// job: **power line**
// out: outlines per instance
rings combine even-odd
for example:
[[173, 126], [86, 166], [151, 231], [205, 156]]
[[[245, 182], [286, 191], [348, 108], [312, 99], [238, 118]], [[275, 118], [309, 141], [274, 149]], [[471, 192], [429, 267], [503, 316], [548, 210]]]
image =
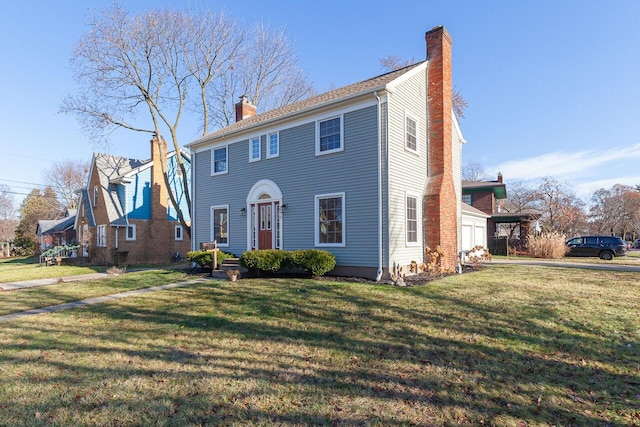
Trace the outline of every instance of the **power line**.
[[5, 179], [0, 178], [0, 181], [2, 181], [16, 183], [25, 184], [38, 186], [42, 186], [46, 187], [47, 185], [48, 184], [30, 183], [32, 182], [17, 181], [13, 180]]

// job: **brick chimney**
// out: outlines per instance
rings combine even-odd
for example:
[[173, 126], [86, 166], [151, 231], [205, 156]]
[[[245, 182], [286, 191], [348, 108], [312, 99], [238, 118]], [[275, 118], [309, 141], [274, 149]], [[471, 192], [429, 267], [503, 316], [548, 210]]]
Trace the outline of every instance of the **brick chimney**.
[[501, 173], [502, 172], [499, 172], [497, 177], [497, 181], [500, 183], [503, 183], [503, 177]]
[[451, 38], [444, 26], [437, 26], [426, 33], [427, 67], [428, 159], [428, 184], [423, 208], [424, 216], [425, 244], [433, 249], [440, 246], [444, 253], [443, 268], [454, 269], [457, 263], [458, 235], [457, 198], [453, 178], [453, 152], [452, 131], [453, 127], [452, 96], [452, 61], [451, 57], [452, 43]]
[[242, 95], [239, 102], [235, 104], [236, 118], [236, 123], [242, 120], [256, 115], [256, 107], [247, 99], [246, 95]]
[[152, 203], [152, 219], [159, 219], [166, 220], [167, 208], [168, 190], [165, 183], [163, 174], [162, 161], [166, 161], [167, 153], [167, 144], [162, 136], [155, 136], [151, 141], [151, 160], [152, 164], [151, 177]]

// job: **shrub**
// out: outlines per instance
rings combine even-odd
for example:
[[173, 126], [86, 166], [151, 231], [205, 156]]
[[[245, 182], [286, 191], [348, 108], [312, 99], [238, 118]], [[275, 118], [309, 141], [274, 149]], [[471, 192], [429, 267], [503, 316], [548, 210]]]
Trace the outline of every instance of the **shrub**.
[[[186, 258], [188, 262], [194, 262], [201, 267], [210, 266], [212, 265], [212, 252], [204, 250], [199, 250], [197, 251], [191, 251], [187, 253]], [[230, 258], [234, 258], [234, 254], [227, 253], [222, 251], [218, 251], [217, 258], [218, 264], [221, 264], [225, 260]]]
[[336, 264], [335, 256], [331, 253], [327, 251], [314, 249], [308, 249], [306, 250], [298, 250], [293, 252], [291, 258], [294, 267], [301, 268], [311, 273], [312, 276], [321, 276], [334, 268]]
[[240, 258], [240, 264], [246, 268], [251, 270], [255, 270], [275, 272], [284, 269], [290, 265], [290, 256], [288, 251], [272, 249], [264, 249], [262, 250], [258, 250], [248, 251], [242, 254]]
[[254, 250], [245, 252], [240, 258], [241, 265], [248, 269], [266, 272], [279, 272], [288, 268], [305, 270], [314, 276], [320, 276], [333, 269], [336, 265], [335, 256], [328, 251], [312, 249], [291, 251], [268, 249], [270, 250]]
[[567, 237], [561, 233], [553, 232], [545, 233], [535, 236], [530, 235], [528, 238], [528, 247], [530, 255], [537, 258], [556, 259], [564, 257], [568, 250], [565, 242]]

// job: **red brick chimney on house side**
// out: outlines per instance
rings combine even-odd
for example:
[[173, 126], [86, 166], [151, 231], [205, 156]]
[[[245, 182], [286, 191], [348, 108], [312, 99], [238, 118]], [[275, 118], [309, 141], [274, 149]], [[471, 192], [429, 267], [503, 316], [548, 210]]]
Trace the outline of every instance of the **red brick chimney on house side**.
[[452, 132], [453, 128], [452, 95], [452, 61], [451, 57], [452, 43], [450, 36], [444, 27], [440, 26], [434, 28], [426, 33], [427, 67], [428, 151], [428, 185], [423, 207], [424, 215], [425, 244], [433, 250], [438, 246], [444, 251], [443, 268], [454, 269], [457, 263], [458, 235], [457, 201], [453, 178], [453, 151]]
[[249, 101], [245, 95], [242, 95], [239, 102], [235, 104], [236, 118], [236, 122], [238, 122], [245, 119], [256, 115], [256, 107]]

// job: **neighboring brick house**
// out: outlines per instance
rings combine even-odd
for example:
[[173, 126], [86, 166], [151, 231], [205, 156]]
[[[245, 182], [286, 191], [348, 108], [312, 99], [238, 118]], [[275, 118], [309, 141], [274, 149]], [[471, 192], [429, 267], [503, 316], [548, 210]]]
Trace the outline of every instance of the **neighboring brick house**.
[[[167, 187], [164, 180], [160, 160], [161, 156], [166, 157], [169, 180], [187, 221], [189, 221], [188, 208], [184, 196], [181, 176], [177, 166], [176, 151], [167, 153], [166, 141], [155, 138], [151, 142], [151, 159], [144, 161], [105, 154], [95, 153], [92, 160], [87, 186], [80, 191], [79, 207], [75, 224], [78, 243], [83, 246], [82, 255], [87, 256], [95, 263], [118, 264], [162, 263], [171, 262], [178, 255], [183, 258], [191, 247], [190, 239], [180, 223], [169, 199]], [[180, 153], [187, 168], [190, 180], [190, 157], [184, 153]]]
[[75, 235], [74, 224], [76, 216], [76, 210], [70, 209], [66, 210], [63, 218], [52, 220], [39, 220], [36, 229], [36, 234], [40, 241], [40, 248], [42, 252], [55, 246], [59, 246], [70, 245], [75, 242]]
[[261, 114], [244, 96], [236, 106], [236, 123], [203, 137], [189, 145], [193, 162], [193, 247], [215, 240], [223, 250], [239, 255], [247, 250], [269, 248], [293, 250], [312, 248], [325, 249], [335, 254], [337, 265], [332, 274], [348, 274], [379, 279], [388, 276], [393, 268], [423, 261], [426, 247], [440, 246], [446, 254], [445, 267], [454, 269], [458, 261], [461, 208], [461, 155], [463, 138], [452, 110], [451, 39], [444, 27], [436, 27], [425, 34], [428, 60]]
[[495, 238], [507, 238], [513, 241], [518, 246], [524, 246], [531, 227], [531, 222], [538, 219], [541, 215], [531, 212], [508, 212], [504, 206], [504, 201], [507, 197], [506, 186], [503, 182], [503, 177], [500, 172], [495, 181], [462, 181], [462, 202], [488, 215], [486, 230], [488, 247], [492, 248], [491, 240]]

